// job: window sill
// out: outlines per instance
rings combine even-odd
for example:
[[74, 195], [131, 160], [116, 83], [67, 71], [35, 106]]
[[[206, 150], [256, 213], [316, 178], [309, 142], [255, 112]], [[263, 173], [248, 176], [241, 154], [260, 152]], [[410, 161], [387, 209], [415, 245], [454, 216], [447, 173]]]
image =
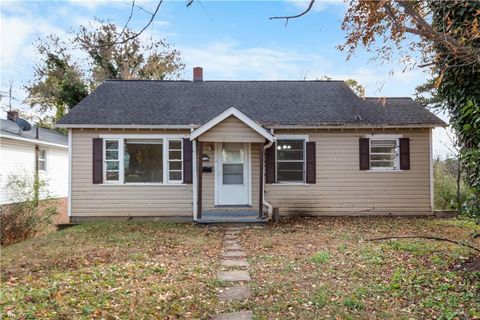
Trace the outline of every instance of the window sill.
[[299, 182], [277, 182], [275, 183], [271, 183], [274, 185], [283, 185], [287, 186], [296, 185], [306, 185], [304, 186], [310, 185], [309, 183]]
[[371, 172], [392, 173], [403, 172], [406, 170], [394, 169], [396, 170], [382, 169], [374, 170], [370, 169], [365, 171], [370, 172]]
[[103, 183], [98, 185], [105, 186], [185, 186], [188, 184], [182, 183], [171, 183], [167, 184], [161, 183]]

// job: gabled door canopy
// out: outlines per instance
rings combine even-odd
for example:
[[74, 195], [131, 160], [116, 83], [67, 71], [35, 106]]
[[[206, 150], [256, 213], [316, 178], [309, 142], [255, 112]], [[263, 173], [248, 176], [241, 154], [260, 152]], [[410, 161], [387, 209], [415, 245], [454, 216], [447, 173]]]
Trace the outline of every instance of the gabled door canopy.
[[223, 121], [227, 118], [231, 116], [235, 117], [241, 121], [246, 125], [272, 143], [274, 140], [274, 136], [268, 131], [244, 114], [234, 107], [231, 107], [226, 110], [204, 124], [195, 130], [190, 134], [190, 140], [194, 140], [204, 133]]

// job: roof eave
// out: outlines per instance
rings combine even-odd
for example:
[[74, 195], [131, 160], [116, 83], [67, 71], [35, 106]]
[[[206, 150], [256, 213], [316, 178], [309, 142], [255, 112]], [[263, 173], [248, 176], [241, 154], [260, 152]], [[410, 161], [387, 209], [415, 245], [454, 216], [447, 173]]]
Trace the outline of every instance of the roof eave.
[[56, 124], [55, 127], [58, 128], [71, 128], [92, 129], [190, 129], [198, 127], [198, 125], [156, 125], [134, 124], [70, 124]]
[[67, 149], [68, 148], [68, 144], [63, 144], [55, 143], [38, 139], [33, 139], [15, 135], [11, 134], [0, 133], [0, 138], [2, 138], [20, 141], [25, 142], [32, 143], [40, 145], [48, 146]]
[[438, 124], [427, 123], [429, 124], [381, 124], [377, 125], [367, 124], [364, 125], [360, 124], [346, 124], [312, 125], [268, 125], [266, 126], [272, 129], [346, 129], [344, 128], [353, 129], [366, 129], [401, 128], [426, 128], [445, 127], [449, 125], [445, 124], [442, 125]]

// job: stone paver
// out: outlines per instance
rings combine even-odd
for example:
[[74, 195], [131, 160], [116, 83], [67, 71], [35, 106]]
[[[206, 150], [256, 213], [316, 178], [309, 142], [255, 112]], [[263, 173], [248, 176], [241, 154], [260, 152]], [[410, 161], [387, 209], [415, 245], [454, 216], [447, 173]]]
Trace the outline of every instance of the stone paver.
[[224, 245], [237, 245], [239, 244], [237, 240], [225, 240], [224, 243]]
[[222, 257], [245, 257], [246, 255], [247, 254], [243, 251], [227, 251], [222, 253]]
[[230, 245], [225, 245], [224, 248], [226, 251], [242, 251], [243, 249], [243, 247], [237, 244], [232, 244]]
[[249, 287], [245, 285], [239, 285], [241, 286], [236, 286], [227, 288], [223, 290], [223, 291], [219, 293], [219, 299], [222, 300], [243, 300], [248, 299], [251, 295], [251, 291]]
[[212, 316], [212, 320], [249, 320], [253, 319], [253, 313], [250, 311], [239, 311], [241, 312], [236, 312], [223, 314], [217, 315], [213, 317]]
[[250, 281], [250, 277], [248, 272], [243, 270], [233, 270], [231, 271], [219, 271], [218, 274], [218, 279], [222, 281]]
[[240, 232], [227, 232], [226, 235], [226, 237], [238, 237], [239, 233]]
[[223, 260], [221, 261], [221, 265], [227, 267], [249, 267], [249, 264], [247, 260], [243, 259], [232, 259], [230, 260]]
[[238, 239], [238, 235], [226, 235], [225, 238], [227, 240], [236, 240]]

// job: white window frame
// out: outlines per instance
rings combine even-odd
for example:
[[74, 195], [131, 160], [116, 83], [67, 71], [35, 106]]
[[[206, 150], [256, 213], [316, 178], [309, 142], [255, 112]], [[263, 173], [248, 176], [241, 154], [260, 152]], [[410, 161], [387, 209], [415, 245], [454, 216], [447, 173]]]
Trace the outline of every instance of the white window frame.
[[[123, 184], [124, 180], [124, 176], [123, 172], [124, 166], [124, 139], [118, 138], [109, 138], [107, 139], [103, 139], [103, 147], [102, 145], [103, 153], [102, 169], [103, 173], [103, 184]], [[117, 148], [118, 155], [117, 159], [119, 159], [114, 161], [119, 161], [119, 171], [118, 169], [119, 175], [118, 180], [106, 180], [107, 174], [107, 164], [106, 166], [107, 161], [113, 161], [111, 160], [107, 160], [106, 153], [107, 152], [106, 145], [107, 141], [117, 141], [118, 145], [118, 150]]]
[[[386, 134], [380, 135], [368, 135], [365, 137], [369, 138], [369, 171], [376, 172], [393, 172], [402, 171], [400, 168], [400, 150], [399, 139], [402, 138], [402, 135]], [[395, 152], [394, 167], [372, 167], [371, 162], [372, 151], [371, 153], [372, 144], [371, 142], [375, 140], [395, 140]], [[377, 154], [379, 153], [374, 153]]]
[[[170, 184], [182, 184], [183, 182], [183, 170], [184, 172], [183, 161], [184, 157], [183, 152], [183, 139], [180, 139], [170, 138], [168, 139], [164, 139], [164, 143], [166, 140], [166, 151], [167, 149], [166, 156], [164, 162], [165, 162], [166, 159], [166, 168], [164, 163], [164, 166], [165, 171], [166, 175], [166, 181]], [[180, 157], [180, 159], [171, 160], [170, 157], [170, 142], [172, 141], [180, 141], [180, 149], [172, 149], [175, 151], [179, 151], [181, 152]], [[170, 171], [175, 172], [180, 172], [181, 174], [181, 179], [179, 180], [174, 180], [170, 179]], [[180, 170], [170, 170], [170, 162], [180, 162], [181, 164], [181, 168]]]
[[[37, 159], [38, 165], [37, 163], [38, 169], [39, 171], [43, 172], [47, 172], [48, 170], [48, 150], [47, 148], [39, 147], [38, 150], [38, 155]], [[39, 163], [43, 161], [44, 163], [44, 169], [40, 169], [40, 165]], [[43, 151], [45, 155], [43, 159], [40, 159], [40, 155]]]
[[[277, 135], [275, 143], [275, 184], [285, 184], [289, 185], [294, 184], [307, 184], [306, 181], [306, 144], [309, 139], [309, 135]], [[278, 181], [277, 175], [278, 165], [279, 160], [278, 159], [278, 153], [277, 144], [278, 140], [303, 140], [303, 164], [304, 162], [303, 171], [303, 181]], [[288, 160], [286, 161], [282, 160], [279, 162], [302, 162], [299, 160]]]
[[[128, 134], [124, 135], [112, 134], [99, 135], [103, 140], [103, 162], [102, 166], [103, 176], [103, 184], [108, 185], [184, 185], [183, 178], [184, 180], [183, 171], [184, 170], [183, 163], [183, 139], [189, 136], [180, 134], [174, 135], [142, 134]], [[131, 139], [154, 140], [162, 140], [163, 160], [162, 158], [163, 173], [162, 182], [125, 182], [124, 170], [125, 162], [124, 164], [125, 140], [133, 140]], [[113, 140], [119, 142], [119, 180], [114, 180], [106, 181], [106, 141], [111, 141]], [[181, 163], [182, 165], [181, 180], [169, 180], [169, 141], [174, 140], [181, 141]]]

